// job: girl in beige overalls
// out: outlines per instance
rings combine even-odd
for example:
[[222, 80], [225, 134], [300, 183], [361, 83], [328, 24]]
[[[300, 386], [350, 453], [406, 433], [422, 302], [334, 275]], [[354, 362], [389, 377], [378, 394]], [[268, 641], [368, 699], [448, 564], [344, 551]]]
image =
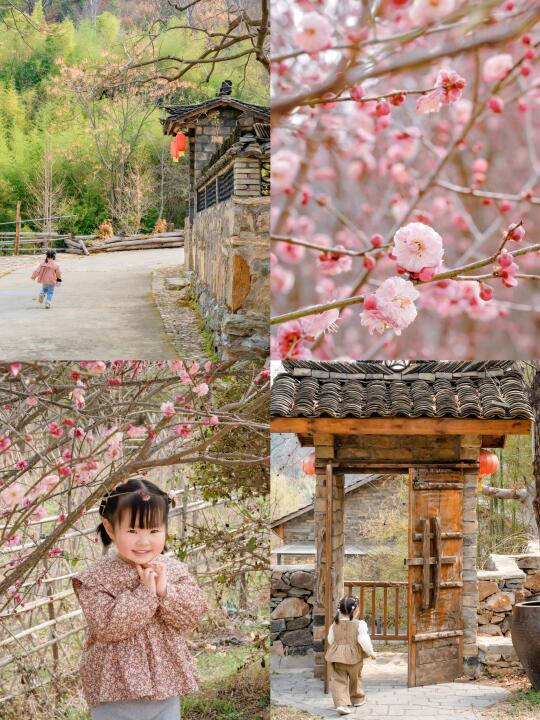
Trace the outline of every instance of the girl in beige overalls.
[[328, 633], [328, 649], [325, 656], [326, 661], [332, 664], [332, 694], [334, 704], [339, 715], [346, 715], [353, 712], [350, 706], [358, 707], [365, 702], [365, 696], [362, 685], [361, 675], [364, 657], [376, 658], [365, 621], [358, 619], [359, 611], [359, 603], [358, 598], [349, 596], [341, 599], [338, 608], [334, 621]]

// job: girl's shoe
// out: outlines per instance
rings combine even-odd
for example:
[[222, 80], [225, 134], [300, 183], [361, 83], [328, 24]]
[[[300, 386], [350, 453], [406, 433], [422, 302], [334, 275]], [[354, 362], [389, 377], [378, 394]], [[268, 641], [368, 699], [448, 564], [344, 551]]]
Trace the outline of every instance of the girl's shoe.
[[365, 697], [361, 699], [360, 702], [356, 703], [353, 704], [354, 707], [358, 707], [364, 704], [366, 700]]
[[45, 309], [50, 309], [51, 306], [50, 303], [46, 303], [45, 305]]
[[340, 715], [347, 715], [352, 713], [353, 712], [351, 708], [344, 706], [340, 706], [336, 708], [336, 712]]

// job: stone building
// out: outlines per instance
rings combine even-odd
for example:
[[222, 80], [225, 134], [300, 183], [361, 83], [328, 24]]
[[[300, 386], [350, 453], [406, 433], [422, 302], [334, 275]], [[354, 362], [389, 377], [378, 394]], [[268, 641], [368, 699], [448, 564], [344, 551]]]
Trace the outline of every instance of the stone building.
[[173, 136], [180, 132], [186, 134], [189, 159], [189, 198], [185, 224], [185, 265], [194, 295], [198, 303], [207, 327], [212, 335], [215, 350], [221, 358], [266, 358], [269, 350], [269, 266], [270, 108], [242, 101], [232, 96], [232, 83], [225, 81], [217, 96], [201, 103], [167, 107], [168, 116], [163, 120], [164, 133]]
[[[370, 474], [360, 476], [356, 475], [346, 476], [344, 483], [344, 536], [346, 556], [361, 556], [376, 546], [376, 540], [366, 540], [366, 536], [373, 537], [373, 529], [381, 520], [380, 515], [386, 508], [395, 507], [397, 486], [402, 483], [402, 477], [394, 475]], [[306, 557], [315, 555], [314, 502], [274, 520], [270, 526], [280, 542], [274, 549], [272, 554], [276, 556], [277, 563], [306, 562]], [[406, 517], [407, 511], [405, 501], [401, 510]]]

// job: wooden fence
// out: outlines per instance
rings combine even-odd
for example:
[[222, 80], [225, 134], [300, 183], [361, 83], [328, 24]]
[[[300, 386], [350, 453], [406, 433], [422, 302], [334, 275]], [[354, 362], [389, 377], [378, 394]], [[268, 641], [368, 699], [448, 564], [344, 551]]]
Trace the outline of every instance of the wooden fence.
[[[55, 560], [54, 568], [62, 567], [60, 574], [50, 577], [48, 573], [50, 560], [47, 556], [33, 574], [45, 571], [45, 575], [40, 582], [34, 577], [23, 583], [18, 592], [34, 598], [18, 607], [0, 612], [0, 625], [3, 631], [0, 637], [0, 706], [39, 688], [51, 686], [55, 697], [59, 696], [61, 683], [78, 672], [78, 668], [74, 662], [82, 651], [85, 623], [71, 584], [71, 578], [80, 571], [81, 567], [73, 569], [68, 559]], [[87, 511], [82, 520], [87, 527], [70, 530], [58, 540], [58, 546], [67, 546], [71, 557], [78, 556], [90, 562], [99, 557], [101, 544], [92, 542], [98, 520], [98, 506]], [[170, 528], [177, 517], [180, 537], [186, 530], [186, 518], [201, 510], [223, 504], [224, 500], [215, 503], [199, 500], [189, 503], [183, 502], [169, 512]], [[189, 564], [196, 577], [199, 572], [206, 573], [198, 569], [199, 562], [204, 559], [209, 570], [208, 560], [204, 555], [204, 546], [191, 550]], [[30, 521], [29, 525], [36, 528], [35, 537], [45, 537], [44, 526], [57, 521], [57, 515]], [[5, 556], [35, 546], [35, 542], [1, 549], [0, 556]], [[185, 497], [182, 489], [175, 493]]]
[[389, 640], [408, 641], [407, 582], [377, 581], [344, 581], [346, 595], [359, 596], [360, 618], [365, 620], [368, 625], [372, 639], [377, 640]]
[[71, 236], [54, 233], [32, 232], [21, 232], [18, 234], [14, 232], [0, 231], [0, 255], [34, 255], [38, 253], [43, 253], [48, 247], [55, 247], [55, 249], [62, 251], [66, 240]]
[[56, 233], [32, 232], [14, 232], [0, 231], [0, 255], [32, 255], [44, 253], [47, 248], [53, 247], [58, 252], [63, 252], [88, 255], [92, 253], [139, 249], [148, 249], [174, 247], [184, 247], [184, 231], [177, 231], [147, 235], [141, 234], [130, 236], [113, 236], [103, 240], [94, 235], [63, 235]]

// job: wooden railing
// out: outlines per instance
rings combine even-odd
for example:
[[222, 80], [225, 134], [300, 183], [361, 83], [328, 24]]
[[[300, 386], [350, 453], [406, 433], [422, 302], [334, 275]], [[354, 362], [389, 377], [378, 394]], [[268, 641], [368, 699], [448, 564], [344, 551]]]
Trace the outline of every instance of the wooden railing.
[[359, 597], [360, 618], [365, 620], [370, 631], [371, 638], [375, 640], [396, 640], [407, 641], [408, 637], [407, 590], [407, 581], [345, 581], [345, 594]]

